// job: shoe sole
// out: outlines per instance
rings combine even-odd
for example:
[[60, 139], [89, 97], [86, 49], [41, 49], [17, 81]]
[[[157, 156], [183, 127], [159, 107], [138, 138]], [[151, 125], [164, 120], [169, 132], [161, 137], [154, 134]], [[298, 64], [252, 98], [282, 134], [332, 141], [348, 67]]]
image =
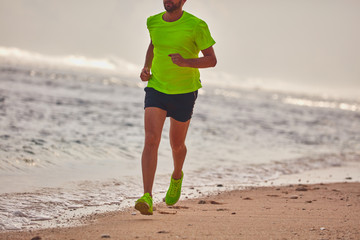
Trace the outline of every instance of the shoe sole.
[[136, 203], [135, 208], [137, 210], [143, 215], [153, 215], [153, 213], [149, 211], [150, 208], [148, 204], [144, 202], [138, 202], [140, 203]]
[[176, 204], [177, 203], [179, 199], [177, 201], [173, 203], [168, 203], [165, 198], [165, 202], [167, 206], [172, 206]]

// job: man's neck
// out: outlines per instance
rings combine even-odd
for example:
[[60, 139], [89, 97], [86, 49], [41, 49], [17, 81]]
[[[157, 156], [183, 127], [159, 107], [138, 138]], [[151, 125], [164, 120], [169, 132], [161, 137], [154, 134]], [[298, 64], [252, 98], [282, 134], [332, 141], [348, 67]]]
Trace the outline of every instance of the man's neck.
[[163, 16], [163, 20], [167, 22], [173, 22], [178, 20], [182, 17], [183, 11], [184, 10], [180, 9], [179, 10], [172, 12], [165, 12], [165, 14]]

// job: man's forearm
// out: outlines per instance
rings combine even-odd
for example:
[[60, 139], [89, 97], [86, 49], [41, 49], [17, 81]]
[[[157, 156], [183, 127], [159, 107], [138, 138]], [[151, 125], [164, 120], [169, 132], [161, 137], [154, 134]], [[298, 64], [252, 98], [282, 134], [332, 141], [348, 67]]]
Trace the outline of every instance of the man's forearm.
[[142, 81], [149, 81], [151, 77], [151, 73], [150, 70], [151, 68], [154, 55], [153, 51], [154, 47], [151, 41], [150, 43], [146, 54], [144, 67], [141, 72], [140, 77]]
[[153, 51], [154, 49], [154, 45], [153, 47], [152, 41], [149, 45], [146, 55], [144, 67], [147, 67], [149, 69], [151, 68], [154, 55]]
[[190, 59], [184, 59], [179, 53], [169, 54], [169, 58], [170, 56], [173, 62], [173, 63], [181, 67], [200, 68], [207, 68], [216, 66], [217, 62], [217, 60], [213, 47], [210, 47], [202, 51], [203, 55], [203, 57]]
[[217, 61], [215, 57], [213, 56], [206, 56], [202, 57], [193, 59], [184, 59], [187, 66], [187, 67], [196, 68], [205, 68], [214, 67], [217, 63]]

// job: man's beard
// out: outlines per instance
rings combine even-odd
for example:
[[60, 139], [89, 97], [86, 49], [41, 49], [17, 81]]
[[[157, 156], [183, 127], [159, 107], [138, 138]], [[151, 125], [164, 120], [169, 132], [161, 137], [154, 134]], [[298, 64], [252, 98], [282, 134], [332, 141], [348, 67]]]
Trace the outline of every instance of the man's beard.
[[[165, 3], [164, 1], [164, 6], [166, 11], [169, 12], [173, 12], [181, 8], [181, 0], [178, 4], [174, 4], [170, 1], [166, 1]], [[166, 5], [169, 4], [168, 6]]]

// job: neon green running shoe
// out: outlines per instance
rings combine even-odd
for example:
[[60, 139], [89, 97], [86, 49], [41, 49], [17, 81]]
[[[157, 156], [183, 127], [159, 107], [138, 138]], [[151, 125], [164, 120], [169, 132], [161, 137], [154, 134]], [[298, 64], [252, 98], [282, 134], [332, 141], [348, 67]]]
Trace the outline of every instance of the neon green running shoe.
[[145, 193], [144, 195], [135, 202], [135, 209], [139, 211], [143, 215], [153, 215], [153, 202], [152, 198], [149, 193]]
[[176, 204], [180, 197], [181, 193], [181, 189], [183, 177], [183, 173], [182, 171], [181, 179], [176, 180], [171, 177], [171, 180], [170, 185], [165, 198], [165, 201], [167, 205], [172, 205]]

